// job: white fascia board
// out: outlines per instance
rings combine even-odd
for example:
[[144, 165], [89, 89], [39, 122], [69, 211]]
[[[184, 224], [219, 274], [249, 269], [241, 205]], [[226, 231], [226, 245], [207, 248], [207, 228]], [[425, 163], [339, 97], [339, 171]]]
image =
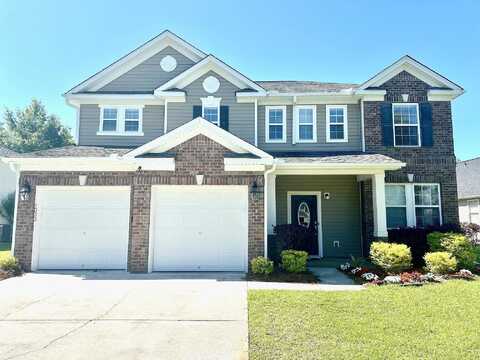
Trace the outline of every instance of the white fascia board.
[[186, 102], [186, 97], [185, 92], [180, 91], [176, 92], [172, 91], [157, 91], [157, 89], [154, 93], [155, 96], [169, 102], [173, 102], [182, 103]]
[[428, 101], [451, 101], [455, 99], [464, 93], [464, 91], [455, 90], [431, 89], [432, 90], [428, 90]]
[[2, 158], [3, 161], [15, 167], [20, 171], [101, 171], [136, 171], [140, 167], [144, 170], [174, 171], [175, 167], [175, 162], [173, 158], [149, 159], [134, 159], [127, 161], [122, 158], [117, 156], [111, 157], [93, 158], [95, 157], [79, 158], [66, 157], [60, 158]]
[[165, 48], [170, 46], [193, 61], [198, 62], [207, 55], [170, 31], [166, 30], [154, 38], [148, 41], [125, 56], [121, 58], [78, 85], [66, 92], [67, 94], [82, 91], [86, 89], [95, 91], [99, 89], [121, 75], [125, 73]]
[[167, 90], [171, 88], [178, 88], [182, 89], [209, 71], [214, 71], [227, 80], [239, 88], [243, 88], [246, 86], [254, 89], [260, 92], [265, 92], [264, 89], [253, 81], [249, 79], [236, 70], [224, 63], [212, 55], [208, 55], [207, 57], [156, 89], [154, 92]]
[[164, 105], [164, 100], [159, 98], [152, 94], [68, 94], [64, 96], [67, 104], [78, 107], [82, 104], [116, 105], [138, 105], [142, 104], [147, 105]]
[[223, 146], [237, 153], [251, 153], [262, 158], [272, 158], [272, 156], [230, 133], [202, 118], [198, 117], [183, 125], [131, 151], [123, 156], [125, 158], [134, 158], [140, 155], [151, 152], [162, 153], [200, 134], [204, 135]]
[[274, 163], [274, 159], [257, 159], [235, 158], [224, 158], [224, 163], [225, 171], [264, 171], [266, 167], [271, 165]]
[[357, 163], [310, 163], [306, 164], [301, 162], [297, 163], [286, 163], [279, 159], [277, 162], [277, 170], [303, 170], [317, 170], [321, 171], [326, 170], [334, 170], [355, 171], [362, 170], [367, 172], [365, 173], [374, 173], [379, 171], [392, 170], [398, 170], [405, 166], [405, 163], [399, 163], [371, 164], [365, 163], [361, 164]]
[[363, 90], [372, 87], [380, 86], [381, 85], [404, 70], [430, 85], [436, 87], [448, 87], [454, 90], [464, 91], [461, 87], [424, 65], [407, 55], [401, 58], [364, 83], [359, 88], [359, 90]]

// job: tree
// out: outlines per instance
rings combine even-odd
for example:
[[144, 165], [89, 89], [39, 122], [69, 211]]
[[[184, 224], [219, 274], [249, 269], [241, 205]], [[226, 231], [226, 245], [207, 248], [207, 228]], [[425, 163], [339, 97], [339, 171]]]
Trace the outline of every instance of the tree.
[[68, 128], [62, 125], [58, 117], [52, 114], [48, 116], [44, 106], [40, 101], [33, 99], [30, 105], [23, 109], [18, 109], [14, 111], [7, 108], [4, 113], [4, 124], [0, 128], [0, 145], [18, 152], [28, 152], [64, 146], [73, 144], [73, 138]]
[[9, 224], [13, 224], [14, 217], [15, 197], [15, 192], [13, 192], [8, 194], [2, 199], [0, 199], [0, 216], [2, 216]]

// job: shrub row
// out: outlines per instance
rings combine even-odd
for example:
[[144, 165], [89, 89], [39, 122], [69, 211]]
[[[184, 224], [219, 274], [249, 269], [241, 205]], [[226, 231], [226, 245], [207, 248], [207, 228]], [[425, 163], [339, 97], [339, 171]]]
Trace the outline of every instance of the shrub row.
[[[304, 251], [294, 250], [285, 250], [281, 252], [281, 263], [280, 265], [283, 270], [290, 273], [301, 273], [306, 271], [307, 267], [308, 253]], [[274, 268], [274, 262], [264, 257], [256, 257], [251, 262], [251, 269], [254, 274], [269, 275], [273, 272]]]

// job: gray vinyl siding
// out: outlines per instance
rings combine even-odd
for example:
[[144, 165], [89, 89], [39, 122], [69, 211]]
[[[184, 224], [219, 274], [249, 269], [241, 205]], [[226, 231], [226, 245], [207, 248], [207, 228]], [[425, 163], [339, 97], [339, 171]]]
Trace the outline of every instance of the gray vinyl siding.
[[[175, 77], [182, 72], [194, 65], [194, 62], [171, 47], [167, 47], [135, 67], [126, 73], [122, 75], [100, 89], [99, 91], [108, 92], [112, 92], [129, 91], [133, 92], [137, 91], [142, 92], [149, 91], [153, 91], [161, 85]], [[161, 69], [160, 62], [163, 57], [169, 55], [173, 56], [177, 61], [177, 66], [172, 72], [166, 72]]]
[[260, 148], [266, 151], [362, 151], [361, 128], [361, 113], [359, 104], [347, 104], [348, 138], [348, 142], [344, 143], [327, 143], [326, 138], [326, 104], [316, 104], [317, 114], [317, 143], [302, 143], [292, 144], [293, 114], [293, 105], [287, 105], [287, 115], [286, 119], [287, 127], [287, 143], [266, 143], [265, 138], [265, 105], [258, 106], [258, 144]]
[[[210, 71], [199, 78], [183, 89], [186, 91], [186, 103], [168, 103], [168, 132], [192, 120], [193, 114], [193, 105], [202, 105], [201, 98], [211, 96], [220, 97], [222, 106], [229, 106], [229, 131], [233, 134], [242, 139], [253, 144], [254, 142], [254, 103], [237, 103], [236, 96], [236, 92], [240, 89], [219, 75], [212, 71]], [[219, 89], [215, 94], [210, 94], [205, 91], [202, 84], [205, 78], [211, 75], [219, 79], [220, 85]]]
[[82, 105], [81, 104], [80, 110], [79, 145], [115, 146], [122, 147], [129, 147], [138, 146], [154, 139], [163, 134], [164, 112], [164, 105], [146, 105], [143, 109], [143, 130], [144, 136], [100, 136], [96, 134], [99, 129], [100, 119], [100, 107], [96, 104]]
[[[321, 205], [321, 221], [323, 244], [323, 253], [325, 257], [347, 257], [351, 255], [357, 256], [361, 255], [361, 229], [360, 196], [359, 187], [355, 176], [292, 175], [276, 176], [276, 208], [277, 224], [283, 224], [287, 223], [287, 191], [318, 191], [330, 193], [330, 200], [325, 200], [322, 196]], [[333, 247], [333, 241], [339, 241], [341, 247]]]

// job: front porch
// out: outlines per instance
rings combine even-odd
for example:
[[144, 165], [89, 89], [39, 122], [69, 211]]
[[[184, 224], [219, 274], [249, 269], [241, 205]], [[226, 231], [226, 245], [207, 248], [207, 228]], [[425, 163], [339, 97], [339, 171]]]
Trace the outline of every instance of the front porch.
[[369, 245], [374, 239], [387, 237], [385, 197], [385, 170], [397, 170], [403, 164], [399, 162], [388, 162], [373, 164], [368, 161], [368, 154], [354, 156], [356, 161], [360, 159], [365, 162], [349, 163], [341, 162], [335, 157], [336, 162], [324, 162], [329, 157], [305, 158], [295, 158], [295, 161], [283, 161], [279, 158], [279, 164], [267, 176], [266, 183], [267, 229], [269, 241], [268, 248], [270, 252], [279, 251], [273, 229], [276, 225], [296, 224], [312, 230], [312, 244], [306, 248], [312, 258], [329, 259], [336, 264], [351, 256], [364, 256], [368, 253]]

